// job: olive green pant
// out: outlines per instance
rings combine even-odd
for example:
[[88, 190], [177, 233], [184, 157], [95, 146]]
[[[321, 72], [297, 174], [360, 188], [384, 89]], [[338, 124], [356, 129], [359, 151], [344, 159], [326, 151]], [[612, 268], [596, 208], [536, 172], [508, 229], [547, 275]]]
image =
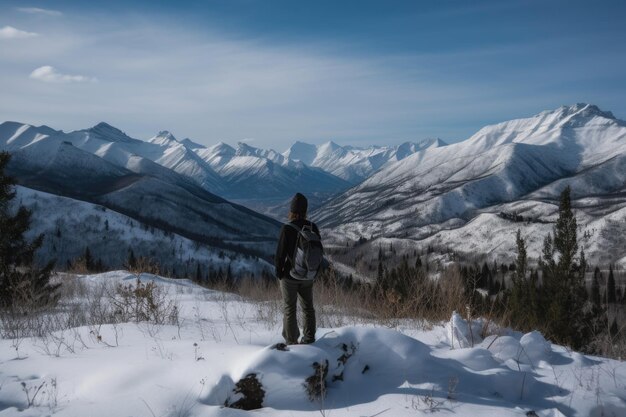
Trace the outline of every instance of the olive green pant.
[[313, 280], [297, 280], [286, 277], [280, 280], [280, 286], [283, 298], [283, 330], [282, 334], [287, 344], [296, 344], [300, 334], [297, 321], [297, 299], [299, 299], [304, 318], [303, 335], [302, 343], [311, 343], [315, 341], [316, 324], [315, 311], [313, 304]]

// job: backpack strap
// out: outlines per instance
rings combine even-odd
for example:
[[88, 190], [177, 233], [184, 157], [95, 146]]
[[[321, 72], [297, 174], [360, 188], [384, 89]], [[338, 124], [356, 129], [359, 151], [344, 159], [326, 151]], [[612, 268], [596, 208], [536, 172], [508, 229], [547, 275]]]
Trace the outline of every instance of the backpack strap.
[[296, 244], [294, 249], [294, 253], [290, 255], [288, 253], [288, 258], [291, 263], [293, 268], [293, 266], [295, 261], [295, 253], [297, 249], [297, 247], [299, 235], [302, 230], [300, 227], [295, 224], [291, 222], [285, 223], [286, 226], [289, 226], [297, 231], [298, 235], [296, 238]]

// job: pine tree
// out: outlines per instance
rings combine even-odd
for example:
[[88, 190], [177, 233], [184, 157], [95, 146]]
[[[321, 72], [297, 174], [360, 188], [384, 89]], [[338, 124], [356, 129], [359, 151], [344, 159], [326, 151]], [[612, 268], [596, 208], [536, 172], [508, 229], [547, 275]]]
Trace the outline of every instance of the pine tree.
[[607, 283], [607, 302], [610, 303], [615, 303], [616, 301], [616, 285], [613, 271], [613, 267], [614, 266], [610, 265], [609, 273]]
[[134, 252], [132, 248], [130, 248], [126, 266], [129, 270], [133, 270], [136, 269], [137, 265], [137, 260], [135, 256]]
[[526, 279], [527, 263], [527, 251], [526, 244], [525, 240], [521, 236], [521, 232], [518, 228], [516, 236], [516, 243], [518, 255], [516, 259], [515, 266], [515, 279], [518, 281], [523, 281]]
[[537, 315], [536, 276], [536, 272], [531, 273], [530, 280], [527, 277], [528, 264], [526, 242], [521, 236], [521, 231], [518, 229], [516, 236], [517, 256], [514, 266], [513, 283], [510, 293], [508, 306], [511, 312], [512, 318], [518, 327], [525, 329], [532, 329], [537, 323]]
[[94, 269], [94, 261], [90, 251], [89, 247], [86, 247], [83, 257], [87, 271], [93, 271]]
[[576, 349], [584, 348], [590, 340], [593, 318], [586, 307], [587, 295], [584, 280], [586, 265], [584, 250], [577, 259], [576, 254], [578, 250], [577, 233], [577, 223], [571, 207], [570, 190], [568, 185], [560, 195], [559, 216], [553, 231], [554, 235], [553, 241], [549, 234], [544, 241], [543, 257], [540, 264], [542, 271], [543, 287], [541, 291], [541, 301], [543, 308], [541, 320], [545, 323], [547, 334], [557, 342], [569, 345]]
[[567, 277], [571, 275], [577, 267], [575, 261], [576, 253], [578, 249], [577, 234], [577, 222], [571, 208], [570, 188], [568, 185], [561, 194], [559, 209], [559, 216], [554, 231], [554, 248], [560, 255], [557, 266], [560, 273]]
[[602, 301], [600, 291], [600, 279], [602, 275], [600, 269], [596, 266], [593, 277], [591, 291], [591, 300], [594, 307], [601, 308]]
[[13, 188], [15, 181], [4, 174], [11, 156], [6, 152], [0, 152], [0, 307], [6, 308], [50, 305], [56, 302], [58, 284], [54, 285], [50, 284], [50, 276], [54, 264], [52, 261], [41, 270], [34, 265], [34, 253], [41, 245], [43, 241], [43, 235], [38, 236], [35, 240], [29, 243], [24, 236], [29, 227], [32, 213], [21, 205], [15, 214], [10, 214], [9, 203], [16, 197]]
[[195, 277], [195, 281], [197, 282], [200, 282], [202, 279], [200, 263], [198, 261], [197, 264]]
[[614, 318], [609, 330], [611, 336], [613, 337], [617, 336], [618, 332], [619, 332], [619, 328], [617, 324], [617, 320], [618, 319]]
[[384, 269], [383, 264], [381, 259], [379, 258], [378, 266], [377, 271], [377, 283], [378, 285], [382, 285], [384, 280]]

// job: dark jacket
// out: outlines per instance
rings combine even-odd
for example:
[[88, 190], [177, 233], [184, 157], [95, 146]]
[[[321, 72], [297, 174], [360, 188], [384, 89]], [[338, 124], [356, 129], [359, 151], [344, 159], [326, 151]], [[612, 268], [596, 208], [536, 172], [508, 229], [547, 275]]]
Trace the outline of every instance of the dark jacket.
[[[298, 233], [296, 229], [286, 224], [284, 224], [281, 229], [275, 256], [274, 258], [275, 264], [275, 270], [276, 276], [280, 279], [289, 276], [289, 272], [292, 267], [292, 260], [296, 247]], [[307, 220], [296, 220], [291, 223], [293, 223], [300, 227], [307, 225], [311, 225], [314, 233], [321, 237], [318, 227], [314, 223]]]

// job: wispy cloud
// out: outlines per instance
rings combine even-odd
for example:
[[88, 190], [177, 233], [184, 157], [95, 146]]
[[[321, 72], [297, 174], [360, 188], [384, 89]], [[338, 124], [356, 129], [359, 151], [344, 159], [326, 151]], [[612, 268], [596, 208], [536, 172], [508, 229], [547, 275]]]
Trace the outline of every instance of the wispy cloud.
[[16, 9], [18, 10], [18, 11], [31, 14], [42, 14], [50, 16], [61, 16], [63, 13], [59, 11], [55, 10], [39, 8], [35, 7], [21, 7]]
[[0, 29], [0, 39], [12, 39], [29, 38], [38, 36], [38, 34], [36, 33], [24, 31], [11, 26], [6, 26]]
[[54, 67], [50, 66], [43, 66], [36, 69], [30, 74], [30, 78], [41, 81], [45, 82], [54, 83], [72, 83], [93, 82], [97, 81], [96, 78], [80, 75], [73, 75], [63, 74], [57, 71]]
[[[438, 136], [450, 142], [468, 137], [483, 125], [522, 116], [567, 103], [587, 100], [623, 116], [624, 88], [623, 77], [626, 59], [615, 52], [594, 49], [604, 35], [527, 42], [514, 45], [471, 45], [451, 51], [425, 51], [421, 53], [345, 53], [345, 47], [329, 40], [294, 44], [226, 32], [213, 28], [199, 30], [192, 26], [176, 25], [159, 17], [127, 14], [77, 17], [67, 12], [65, 19], [37, 19], [36, 31], [42, 35], [24, 42], [2, 41], [0, 50], [0, 113], [6, 118], [71, 130], [106, 119], [135, 137], [150, 137], [163, 128], [207, 146], [221, 140], [233, 143], [244, 138], [254, 138], [257, 147], [287, 148], [294, 139], [319, 143], [331, 138], [343, 144], [381, 143]], [[33, 15], [13, 15], [11, 22], [18, 28], [33, 28]], [[524, 65], [541, 57], [551, 57], [538, 65]], [[598, 67], [596, 62], [612, 63]], [[606, 80], [603, 86], [593, 81]], [[94, 83], [96, 75], [103, 78]]]

